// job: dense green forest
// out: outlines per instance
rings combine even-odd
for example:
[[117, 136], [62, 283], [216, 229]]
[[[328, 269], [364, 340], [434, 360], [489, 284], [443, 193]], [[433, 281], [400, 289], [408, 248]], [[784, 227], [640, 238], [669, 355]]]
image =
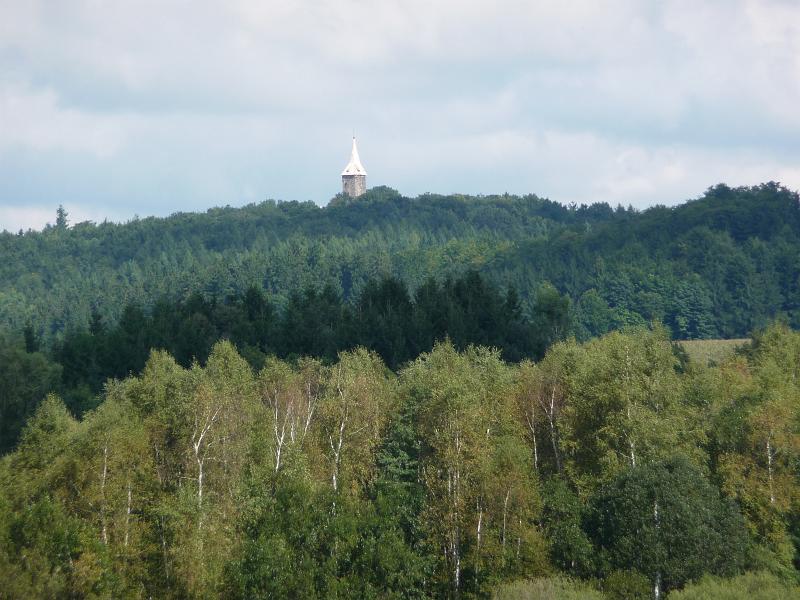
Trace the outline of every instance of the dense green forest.
[[355, 299], [369, 280], [393, 276], [407, 283], [412, 292], [431, 276], [438, 280], [475, 268], [499, 287], [514, 286], [526, 311], [531, 307], [541, 286], [549, 284], [571, 300], [575, 333], [582, 340], [623, 326], [659, 320], [667, 325], [675, 339], [744, 337], [779, 316], [800, 327], [800, 210], [797, 193], [770, 183], [748, 188], [711, 187], [701, 198], [672, 208], [656, 207], [641, 212], [600, 204], [567, 207], [535, 196], [422, 196], [409, 199], [387, 188], [374, 188], [354, 203], [338, 197], [323, 209], [310, 202], [266, 202], [239, 209], [221, 208], [202, 214], [178, 214], [166, 219], [148, 218], [121, 224], [68, 223], [65, 214], [43, 232], [0, 233], [0, 325], [19, 332], [28, 323], [45, 341], [86, 325], [95, 310], [107, 324], [116, 322], [131, 302], [147, 309], [160, 299], [185, 300], [195, 292], [217, 300], [243, 293], [249, 288], [267, 289], [276, 307], [283, 309], [293, 292], [330, 285], [346, 302]]
[[164, 350], [152, 351], [140, 375], [108, 382], [99, 405], [77, 421], [57, 396], [49, 395], [25, 426], [17, 448], [0, 460], [0, 597], [85, 598], [354, 598], [486, 597], [496, 590], [500, 598], [650, 598], [655, 594], [677, 599], [722, 597], [753, 588], [752, 598], [796, 598], [800, 517], [800, 334], [776, 324], [755, 336], [752, 343], [720, 365], [693, 364], [671, 343], [665, 327], [636, 328], [584, 342], [555, 342], [540, 361], [506, 362], [497, 351], [471, 346], [462, 351], [443, 341], [393, 373], [376, 353], [363, 349], [344, 351], [331, 363], [312, 358], [266, 358], [258, 371], [227, 341], [215, 343], [205, 363], [183, 367]]
[[364, 347], [377, 353], [388, 367], [395, 370], [447, 338], [460, 350], [476, 344], [500, 349], [504, 359], [540, 358], [551, 343], [566, 336], [570, 328], [569, 302], [551, 287], [542, 287], [530, 314], [523, 313], [518, 296], [512, 288], [502, 293], [474, 270], [454, 279], [446, 278], [441, 284], [430, 278], [411, 295], [405, 283], [392, 278], [368, 282], [353, 303], [346, 303], [331, 286], [291, 293], [285, 309], [278, 311], [263, 291], [250, 287], [245, 293], [216, 302], [195, 293], [185, 301], [159, 301], [147, 312], [137, 305], [127, 305], [117, 323], [107, 325], [95, 311], [86, 329], [69, 329], [62, 339], [45, 348], [30, 325], [20, 334], [0, 338], [0, 453], [13, 447], [24, 424], [48, 391], [58, 392], [73, 415], [80, 417], [98, 404], [106, 380], [140, 373], [152, 349], [166, 349], [183, 367], [205, 363], [214, 344], [221, 339], [230, 340], [256, 371], [261, 368], [270, 355], [291, 360], [310, 355], [331, 365], [342, 351]]
[[[323, 209], [311, 203], [277, 202], [117, 224], [70, 223], [64, 210], [43, 232], [0, 233], [0, 499], [0, 598], [432, 597], [563, 598], [800, 598], [800, 332], [800, 206], [798, 194], [771, 183], [749, 188], [715, 186], [694, 202], [639, 211], [601, 204], [567, 207], [533, 196], [403, 196], [379, 187], [354, 202], [339, 196]], [[751, 337], [751, 341], [715, 362], [693, 360], [675, 340]]]

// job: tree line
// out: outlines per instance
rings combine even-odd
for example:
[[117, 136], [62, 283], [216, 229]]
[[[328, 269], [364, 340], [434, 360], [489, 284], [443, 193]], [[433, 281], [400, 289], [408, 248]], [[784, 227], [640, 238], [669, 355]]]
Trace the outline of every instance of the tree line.
[[108, 325], [118, 322], [130, 302], [149, 310], [161, 298], [183, 302], [195, 293], [218, 298], [244, 294], [249, 287], [267, 290], [279, 306], [309, 286], [319, 289], [329, 286], [348, 303], [356, 299], [369, 281], [392, 276], [405, 282], [415, 291], [431, 276], [440, 281], [474, 268], [499, 288], [515, 287], [524, 310], [530, 310], [542, 286], [549, 284], [571, 301], [576, 336], [585, 340], [627, 325], [663, 321], [675, 339], [741, 338], [779, 317], [800, 328], [800, 210], [797, 193], [772, 182], [752, 187], [713, 186], [697, 199], [672, 207], [655, 207], [642, 211], [602, 203], [566, 206], [534, 196], [421, 196], [409, 199], [388, 188], [375, 188], [353, 203], [332, 202], [323, 209], [311, 203], [270, 201], [241, 208], [216, 208], [201, 214], [177, 214], [165, 219], [137, 219], [125, 224], [70, 223], [63, 213], [56, 224], [40, 232], [0, 233], [0, 324], [16, 332], [29, 324], [46, 343], [60, 339], [70, 328], [83, 327], [95, 310]]
[[96, 405], [107, 378], [121, 379], [141, 372], [152, 348], [167, 350], [181, 366], [189, 368], [195, 360], [204, 365], [215, 342], [228, 338], [255, 369], [260, 369], [269, 355], [289, 359], [310, 355], [332, 364], [340, 352], [362, 346], [376, 352], [390, 369], [394, 370], [432, 348], [435, 342], [449, 339], [459, 350], [475, 344], [499, 349], [503, 358], [510, 361], [541, 357], [548, 345], [570, 333], [569, 302], [549, 286], [541, 287], [531, 313], [524, 311], [514, 289], [501, 290], [473, 270], [458, 277], [427, 281], [412, 293], [404, 282], [393, 278], [369, 281], [353, 302], [345, 302], [332, 286], [309, 287], [289, 295], [286, 305], [280, 309], [268, 293], [255, 287], [220, 300], [195, 294], [184, 301], [160, 300], [150, 310], [132, 303], [125, 308], [118, 322], [109, 324], [94, 310], [84, 328], [70, 328], [61, 340], [47, 348], [31, 326], [24, 329], [22, 337], [8, 336], [0, 345], [6, 359], [0, 370], [4, 382], [0, 410], [0, 451], [10, 449], [27, 418], [47, 391], [58, 391], [73, 414], [79, 416]]
[[731, 589], [760, 582], [785, 598], [797, 592], [800, 500], [800, 334], [774, 324], [720, 365], [694, 364], [674, 348], [664, 327], [636, 328], [581, 343], [573, 339], [555, 342], [540, 361], [504, 362], [498, 350], [440, 342], [394, 373], [375, 352], [362, 348], [342, 351], [332, 363], [309, 357], [267, 358], [256, 371], [228, 340], [214, 344], [205, 363], [184, 367], [164, 350], [153, 350], [140, 374], [108, 382], [99, 405], [77, 421], [57, 395], [48, 396], [25, 426], [17, 449], [0, 461], [0, 576], [6, 597], [171, 598], [363, 597], [368, 598], [487, 597], [494, 589], [506, 594], [515, 586], [586, 589], [588, 598], [692, 598], [692, 589]]

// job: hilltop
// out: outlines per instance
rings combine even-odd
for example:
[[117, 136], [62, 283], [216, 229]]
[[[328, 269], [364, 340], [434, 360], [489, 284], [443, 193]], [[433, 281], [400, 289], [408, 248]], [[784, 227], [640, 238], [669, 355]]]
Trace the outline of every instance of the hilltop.
[[[778, 185], [734, 189], [718, 186], [683, 206], [638, 211], [605, 206], [565, 207], [531, 196], [405, 198], [386, 189], [324, 208], [294, 203], [272, 203], [114, 225], [60, 224], [39, 233], [4, 235], [2, 318], [10, 333], [0, 330], [0, 575], [14, 597], [258, 597], [479, 597], [536, 594], [599, 598], [650, 597], [654, 588], [676, 597], [718, 596], [748, 585], [780, 598], [796, 594], [798, 425], [800, 334], [781, 323], [759, 329], [769, 318], [798, 322], [798, 197]], [[750, 340], [710, 340], [750, 329]]]
[[661, 320], [677, 338], [743, 337], [776, 316], [799, 325], [800, 213], [797, 194], [774, 183], [741, 188], [717, 185], [697, 199], [671, 208], [658, 206], [642, 211], [603, 204], [565, 206], [536, 196], [502, 196], [425, 195], [410, 199], [388, 188], [374, 188], [355, 202], [332, 201], [326, 208], [307, 203], [269, 201], [240, 208], [216, 208], [203, 213], [179, 213], [167, 218], [144, 218], [121, 224], [87, 222], [18, 234], [0, 233], [0, 326], [19, 331], [28, 323], [47, 340], [68, 329], [86, 327], [93, 310], [109, 323], [115, 322], [129, 302], [147, 308], [159, 299], [184, 300], [196, 291], [208, 297], [224, 298], [253, 286], [265, 289], [280, 308], [292, 291], [329, 284], [346, 300], [355, 297], [369, 279], [393, 274], [415, 289], [429, 276], [440, 278], [474, 268], [502, 287], [513, 286], [529, 309], [542, 287], [550, 284], [571, 300], [575, 334], [584, 339], [625, 325]]

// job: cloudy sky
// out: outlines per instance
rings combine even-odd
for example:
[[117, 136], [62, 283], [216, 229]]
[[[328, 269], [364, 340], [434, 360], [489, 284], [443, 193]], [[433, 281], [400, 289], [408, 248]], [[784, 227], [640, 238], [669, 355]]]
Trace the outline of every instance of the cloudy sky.
[[0, 0], [0, 230], [44, 226], [62, 202], [74, 220], [118, 220], [226, 205], [238, 206], [268, 198], [328, 201], [340, 188], [339, 174], [348, 159], [351, 133], [355, 130], [370, 185], [388, 185], [405, 193], [533, 193], [566, 203], [602, 201], [643, 207], [657, 203], [673, 204], [698, 195], [717, 182], [739, 185], [775, 180], [800, 189], [800, 0], [610, 0], [562, 1], [378, 0], [74, 1]]

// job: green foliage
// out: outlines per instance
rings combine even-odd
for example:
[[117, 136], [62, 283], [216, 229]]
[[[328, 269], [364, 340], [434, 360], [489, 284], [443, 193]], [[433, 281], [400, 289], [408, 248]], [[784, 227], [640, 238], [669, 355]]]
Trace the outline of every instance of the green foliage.
[[698, 364], [705, 366], [721, 364], [733, 356], [737, 351], [741, 349], [749, 343], [749, 339], [733, 339], [731, 340], [685, 340], [680, 342], [676, 342], [676, 346], [686, 352], [688, 359]]
[[[267, 597], [351, 598], [515, 597], [524, 598], [646, 598], [656, 589], [671, 594], [686, 584], [688, 592], [721, 596], [738, 587], [790, 598], [797, 575], [798, 495], [797, 369], [800, 364], [800, 334], [776, 324], [754, 335], [752, 345], [717, 366], [679, 360], [663, 328], [635, 328], [581, 344], [573, 340], [555, 343], [540, 362], [507, 363], [498, 350], [441, 342], [395, 373], [373, 352], [362, 347], [339, 353], [335, 359], [261, 357], [258, 373], [229, 340], [211, 344], [205, 361], [182, 365], [163, 349], [150, 352], [139, 374], [105, 382], [98, 405], [76, 420], [58, 395], [47, 395], [25, 425], [16, 448], [0, 460], [0, 597], [174, 598]], [[701, 578], [710, 574], [732, 576], [746, 570], [768, 570], [780, 576], [750, 575], [729, 581]], [[272, 315], [257, 295], [243, 301], [252, 315]], [[387, 294], [405, 311], [399, 290], [387, 282]], [[117, 330], [95, 320], [90, 336]], [[131, 328], [119, 339], [136, 346], [140, 341]]]
[[494, 591], [493, 600], [606, 600], [606, 595], [580, 582], [558, 577], [549, 578], [539, 578], [526, 581], [518, 581], [500, 586]]
[[610, 575], [614, 570], [632, 568], [648, 577], [653, 586], [665, 590], [677, 588], [707, 572], [723, 575], [733, 575], [746, 564], [748, 541], [742, 517], [733, 503], [721, 497], [718, 491], [683, 457], [676, 458], [630, 469], [597, 493], [592, 502], [592, 510], [587, 519], [587, 529], [598, 549], [597, 560], [599, 575]]
[[602, 581], [601, 588], [604, 593], [609, 600], [650, 600], [653, 594], [653, 590], [650, 582], [647, 577], [634, 570], [616, 570], [607, 575]]
[[386, 188], [370, 190], [355, 203], [333, 202], [325, 209], [309, 203], [271, 201], [238, 209], [218, 208], [203, 214], [177, 214], [165, 219], [137, 219], [122, 225], [79, 223], [67, 227], [65, 212], [56, 226], [20, 235], [0, 232], [0, 250], [6, 259], [0, 267], [0, 325], [19, 331], [28, 323], [48, 343], [70, 329], [83, 327], [95, 310], [109, 326], [119, 321], [125, 306], [134, 301], [149, 311], [160, 299], [185, 300], [195, 293], [220, 299], [244, 293], [250, 286], [269, 289], [282, 309], [292, 294], [329, 285], [348, 302], [371, 280], [395, 275], [415, 290], [428, 278], [454, 277], [474, 267], [496, 285], [516, 288], [522, 306], [531, 309], [547, 281], [572, 302], [576, 329], [582, 337], [601, 335], [614, 328], [660, 320], [670, 326], [673, 337], [743, 337], [779, 315], [798, 326], [800, 219], [797, 194], [772, 182], [758, 186], [732, 189], [722, 185], [709, 189], [701, 198], [673, 208], [655, 207], [645, 211], [613, 210], [606, 204], [567, 207], [533, 196], [421, 196], [412, 200]]
[[422, 446], [421, 471], [428, 495], [423, 518], [429, 532], [429, 542], [442, 550], [436, 572], [441, 594], [450, 593], [458, 596], [464, 589], [479, 594], [493, 578], [540, 572], [546, 568], [544, 543], [535, 524], [540, 508], [537, 486], [533, 477], [530, 450], [526, 447], [510, 393], [512, 374], [496, 353], [472, 347], [462, 354], [457, 353], [450, 343], [436, 345], [431, 353], [422, 356], [403, 373], [403, 382], [413, 404], [420, 407], [418, 429]]
[[67, 228], [68, 222], [68, 214], [63, 205], [59, 205], [57, 211], [56, 226], [55, 224], [56, 229], [63, 230]]
[[800, 462], [800, 386], [797, 381], [800, 362], [800, 335], [784, 326], [776, 324], [756, 334], [751, 347], [747, 350], [748, 360], [735, 359], [723, 367], [727, 377], [712, 380], [710, 395], [713, 400], [710, 436], [714, 444], [715, 456], [723, 489], [740, 503], [750, 530], [771, 554], [771, 558], [765, 558], [764, 568], [790, 568], [798, 554], [797, 540], [791, 536], [787, 525], [796, 521], [800, 504], [800, 488], [797, 475]]
[[585, 509], [579, 498], [561, 477], [551, 477], [543, 487], [543, 522], [547, 537], [550, 542], [549, 550], [552, 563], [564, 572], [578, 575], [591, 573], [594, 550], [591, 542], [582, 526], [582, 522]]
[[[28, 384], [46, 385], [45, 391], [58, 389], [73, 414], [80, 415], [96, 406], [97, 396], [108, 378], [121, 378], [141, 372], [151, 348], [167, 349], [184, 368], [196, 360], [204, 365], [215, 341], [229, 338], [253, 368], [260, 368], [270, 353], [283, 357], [315, 356], [332, 363], [340, 352], [360, 345], [374, 350], [395, 370], [424, 351], [430, 350], [435, 342], [449, 338], [459, 350], [478, 343], [500, 348], [505, 358], [515, 360], [524, 356], [540, 356], [548, 344], [566, 334], [567, 302], [549, 287], [546, 296], [555, 307], [534, 311], [530, 318], [525, 316], [512, 289], [504, 295], [473, 270], [458, 279], [446, 279], [442, 284], [429, 279], [412, 299], [404, 283], [392, 278], [368, 282], [353, 305], [344, 302], [330, 285], [320, 291], [308, 287], [303, 293], [291, 294], [287, 306], [279, 312], [265, 293], [252, 286], [242, 295], [228, 297], [223, 303], [194, 294], [184, 302], [159, 301], [148, 314], [134, 304], [127, 307], [116, 325], [106, 325], [97, 312], [93, 312], [88, 330], [70, 330], [52, 350], [52, 360], [62, 366], [61, 386], [54, 385], [44, 374], [34, 373], [23, 379]], [[9, 427], [20, 427], [30, 410], [14, 415], [13, 402], [24, 403], [25, 390], [8, 391]], [[40, 354], [18, 352], [10, 342], [8, 368], [23, 369], [18, 364], [24, 357], [29, 363]], [[9, 383], [21, 378], [9, 375]]]
[[693, 430], [693, 423], [680, 398], [681, 384], [676, 368], [677, 363], [664, 328], [638, 328], [624, 332], [616, 332], [590, 342], [579, 348], [558, 344], [552, 351], [553, 356], [561, 355], [562, 373], [549, 384], [564, 404], [559, 425], [567, 458], [565, 469], [576, 482], [581, 493], [588, 493], [597, 486], [629, 468], [668, 456], [679, 449], [699, 462], [704, 458], [697, 450], [703, 436]]
[[330, 490], [314, 490], [297, 472], [285, 471], [279, 478], [266, 476], [271, 483], [267, 489], [248, 486], [246, 500], [251, 509], [243, 523], [244, 540], [236, 558], [228, 566], [228, 586], [234, 597], [249, 598], [292, 597], [317, 598], [401, 598], [424, 597], [424, 575], [419, 558], [407, 544], [394, 524], [392, 511], [386, 512], [383, 500], [374, 504], [345, 498], [338, 498], [334, 509]]
[[792, 598], [800, 598], [800, 587], [795, 583], [785, 581], [767, 573], [766, 572], [748, 573], [729, 579], [725, 579], [709, 576], [704, 577], [698, 582], [689, 584], [682, 590], [672, 592], [668, 596], [668, 600], [786, 600]]
[[21, 429], [25, 422], [32, 414], [47, 392], [57, 389], [62, 370], [60, 366], [54, 363], [45, 355], [35, 350], [29, 351], [20, 344], [0, 335], [0, 455], [15, 446]]
[[63, 449], [69, 442], [77, 428], [78, 424], [67, 410], [60, 398], [50, 393], [37, 408], [35, 412], [24, 428], [21, 435], [17, 453], [12, 458], [12, 464], [19, 462], [20, 467], [35, 470], [44, 470], [52, 465], [51, 461], [57, 458]]
[[560, 295], [555, 287], [546, 282], [539, 289], [536, 294], [532, 310], [533, 327], [536, 334], [536, 344], [537, 354], [541, 354], [554, 343], [565, 338], [572, 330], [569, 298]]
[[[69, 224], [62, 208], [55, 226], [21, 235], [0, 234], [0, 325], [20, 334], [0, 337], [0, 453], [0, 597], [163, 598], [358, 597], [645, 598], [657, 587], [675, 597], [793, 597], [800, 553], [800, 335], [789, 328], [800, 324], [800, 210], [797, 195], [773, 183], [751, 188], [712, 187], [702, 198], [671, 209], [657, 207], [640, 213], [599, 205], [568, 208], [534, 197], [403, 196], [387, 188], [372, 189], [355, 203], [336, 199], [324, 210], [309, 203], [274, 203], [116, 225]], [[697, 362], [673, 346], [669, 339], [748, 335], [755, 329], [751, 345]], [[721, 581], [746, 569], [771, 571]], [[591, 585], [561, 576], [593, 578]]]
[[107, 598], [113, 596], [116, 578], [109, 568], [108, 557], [100, 544], [92, 535], [86, 523], [75, 516], [66, 514], [61, 505], [44, 496], [30, 505], [12, 518], [7, 531], [6, 545], [3, 550], [6, 560], [0, 560], [0, 566], [7, 569], [3, 574], [5, 591], [0, 594], [8, 593], [10, 597], [68, 597]]

